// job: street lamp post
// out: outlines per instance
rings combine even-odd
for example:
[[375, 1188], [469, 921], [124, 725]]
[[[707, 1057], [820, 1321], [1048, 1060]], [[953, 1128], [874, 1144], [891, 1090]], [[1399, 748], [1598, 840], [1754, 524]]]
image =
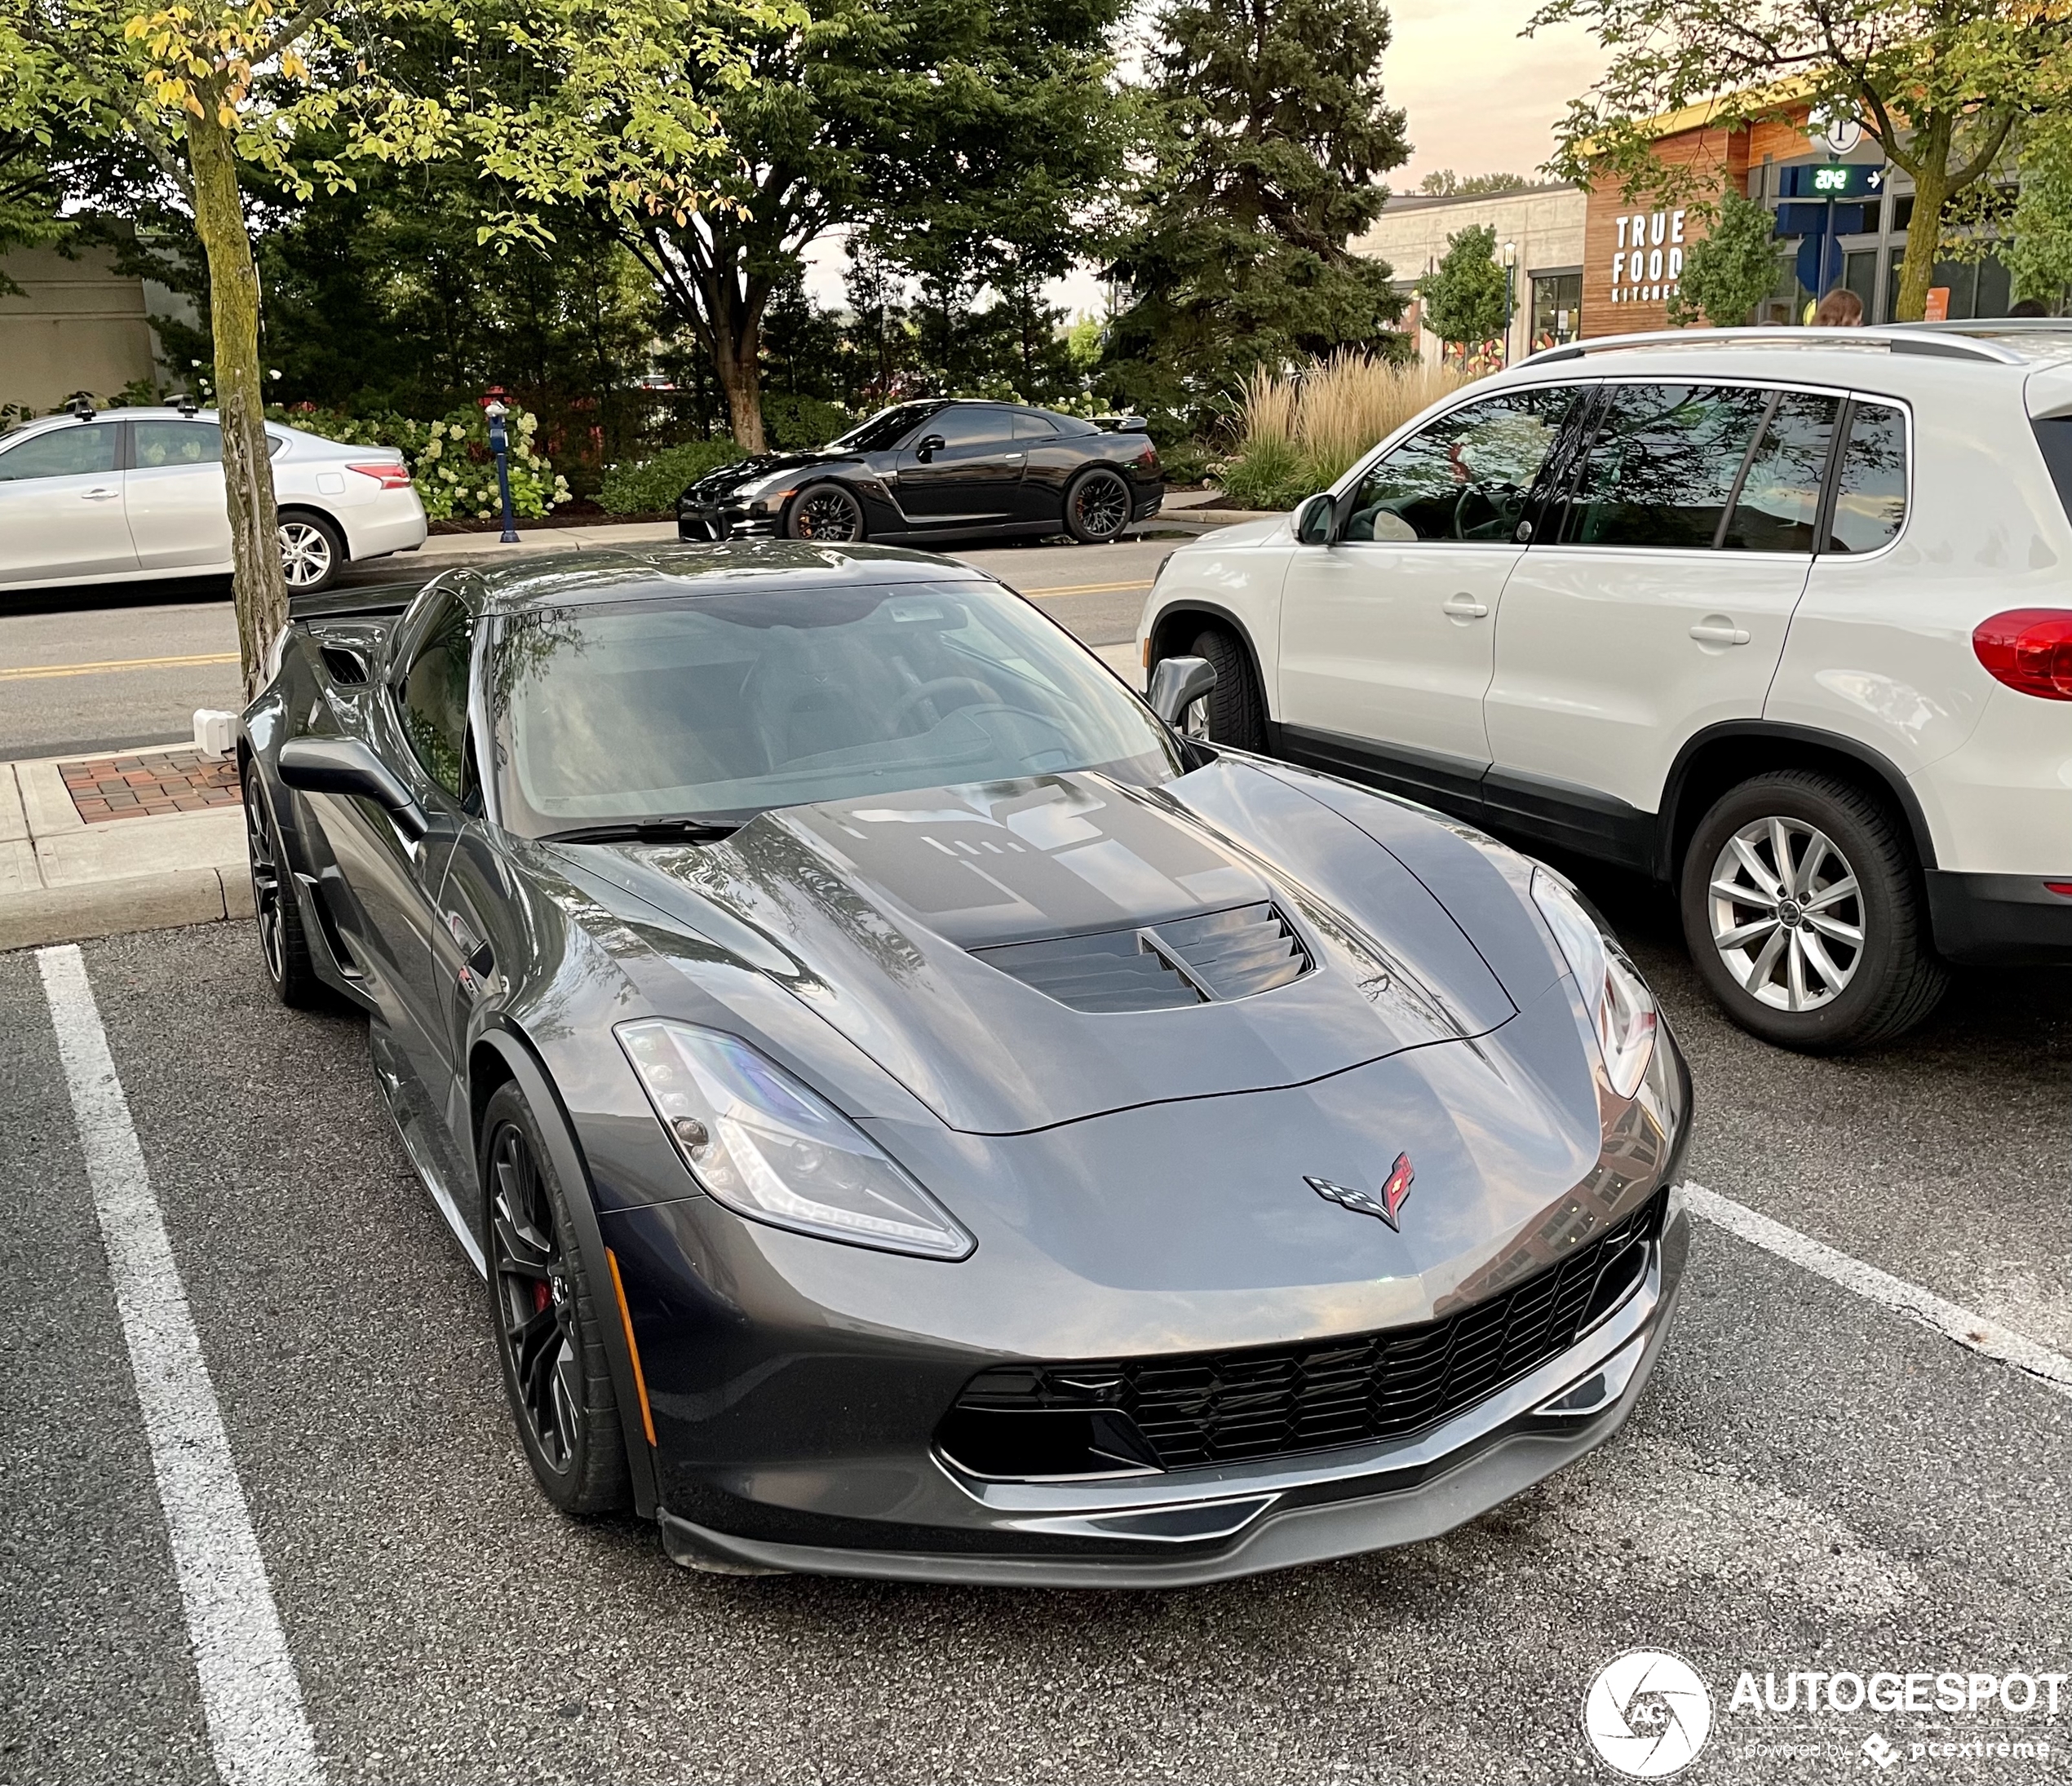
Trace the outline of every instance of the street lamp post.
[[507, 425], [508, 409], [502, 387], [491, 387], [482, 403], [489, 426], [489, 444], [495, 462], [500, 498], [503, 525], [498, 543], [519, 543], [508, 474], [509, 437]]

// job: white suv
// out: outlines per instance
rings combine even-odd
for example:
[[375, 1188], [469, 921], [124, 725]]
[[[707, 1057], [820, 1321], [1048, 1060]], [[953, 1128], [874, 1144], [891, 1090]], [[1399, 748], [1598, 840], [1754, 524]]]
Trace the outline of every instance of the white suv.
[[[82, 410], [21, 424], [0, 435], [0, 590], [227, 574], [232, 568], [218, 418], [212, 412], [153, 408], [123, 409], [99, 414]], [[279, 423], [268, 422], [283, 565], [291, 592], [309, 593], [330, 586], [346, 563], [418, 549], [427, 537], [427, 519], [401, 455], [391, 449], [345, 445]]]
[[1212, 740], [1372, 783], [1523, 840], [1629, 866], [1676, 884], [1693, 962], [1733, 1019], [1771, 1041], [1812, 1050], [1863, 1046], [1918, 1023], [1944, 989], [1944, 962], [2072, 964], [2072, 321], [1871, 329], [1746, 329], [1618, 338], [1552, 350], [1457, 393], [1407, 425], [1294, 516], [1227, 528], [1180, 548], [1164, 564], [1139, 624], [1144, 662], [1204, 656], [1220, 679], [1194, 718]]

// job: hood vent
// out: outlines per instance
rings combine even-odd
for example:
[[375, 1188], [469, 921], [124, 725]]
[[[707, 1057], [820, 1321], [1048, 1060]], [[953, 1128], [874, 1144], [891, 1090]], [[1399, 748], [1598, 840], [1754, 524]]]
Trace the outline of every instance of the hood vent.
[[1132, 1012], [1175, 1008], [1246, 997], [1286, 985], [1310, 970], [1313, 963], [1300, 939], [1275, 907], [1264, 902], [1235, 909], [1144, 927], [977, 949], [977, 957], [1070, 1008], [1089, 1012]]

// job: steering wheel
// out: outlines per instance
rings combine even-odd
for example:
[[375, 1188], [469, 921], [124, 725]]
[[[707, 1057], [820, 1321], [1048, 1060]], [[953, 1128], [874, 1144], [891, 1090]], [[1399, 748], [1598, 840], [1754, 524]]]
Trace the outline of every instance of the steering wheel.
[[998, 692], [986, 683], [974, 678], [961, 676], [945, 676], [926, 681], [910, 690], [896, 702], [888, 716], [888, 725], [891, 732], [896, 734], [901, 722], [919, 702], [958, 687], [974, 691], [987, 703], [998, 705]]
[[1490, 487], [1472, 482], [1462, 490], [1455, 503], [1453, 514], [1453, 537], [1458, 541], [1469, 538], [1466, 518], [1471, 500], [1480, 499], [1489, 509], [1490, 519], [1499, 524], [1505, 522], [1505, 514], [1499, 497], [1504, 495], [1516, 497], [1522, 494], [1515, 484], [1504, 484]]

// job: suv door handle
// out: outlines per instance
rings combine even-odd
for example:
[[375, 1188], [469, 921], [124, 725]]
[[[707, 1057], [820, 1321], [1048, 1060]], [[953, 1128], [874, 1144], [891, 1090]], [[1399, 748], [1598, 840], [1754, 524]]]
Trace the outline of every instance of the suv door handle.
[[1702, 643], [1724, 645], [1742, 645], [1750, 642], [1751, 635], [1747, 630], [1737, 626], [1726, 617], [1713, 616], [1692, 626], [1688, 636]]
[[90, 502], [101, 502], [117, 498], [121, 493], [117, 489], [104, 487], [95, 487], [82, 493], [82, 500]]
[[1466, 592], [1460, 592], [1450, 598], [1443, 605], [1443, 612], [1452, 617], [1459, 619], [1476, 619], [1485, 617], [1489, 611], [1487, 605]]

